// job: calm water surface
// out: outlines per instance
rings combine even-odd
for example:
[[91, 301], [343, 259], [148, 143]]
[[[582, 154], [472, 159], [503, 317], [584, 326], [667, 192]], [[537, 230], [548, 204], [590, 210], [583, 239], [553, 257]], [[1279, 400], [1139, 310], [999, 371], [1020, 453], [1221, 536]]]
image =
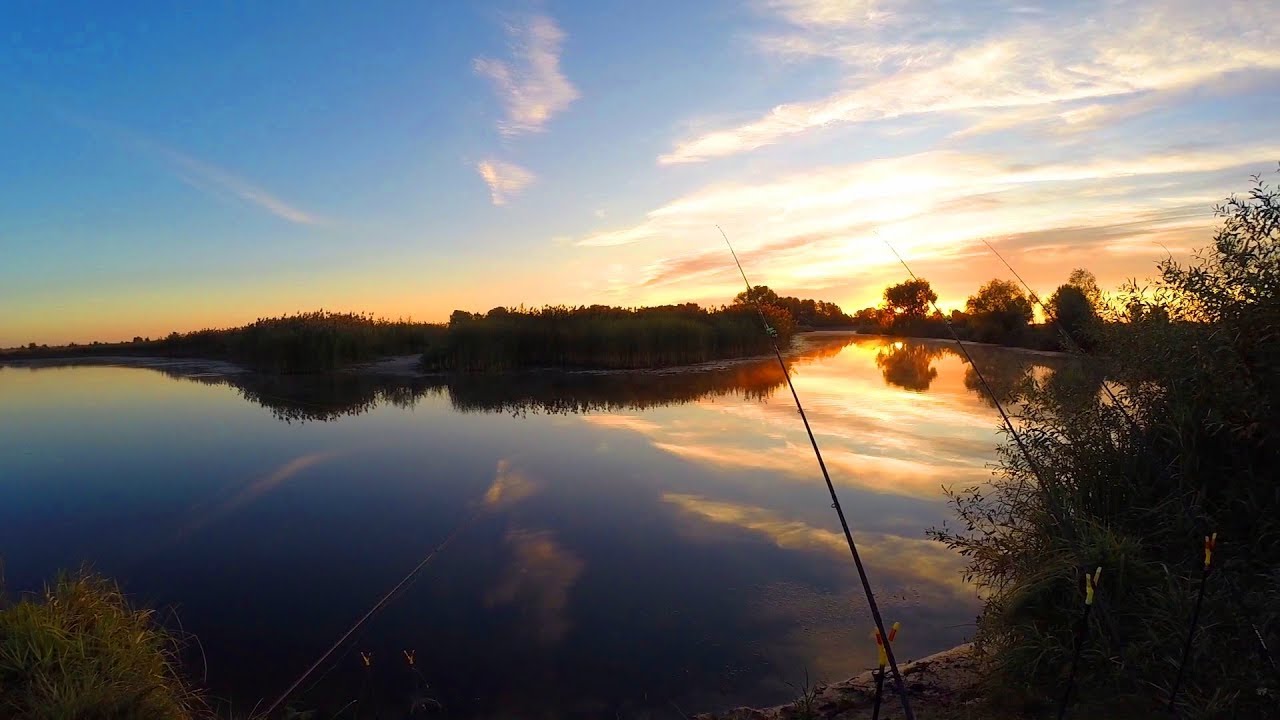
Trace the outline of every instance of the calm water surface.
[[[201, 644], [187, 654], [216, 697], [242, 711], [282, 689], [431, 549], [458, 531], [407, 592], [380, 614], [297, 701], [298, 707], [323, 707], [358, 699], [392, 718], [427, 691], [454, 717], [667, 717], [736, 705], [783, 702], [795, 694], [787, 683], [848, 677], [875, 662], [870, 620], [826, 491], [776, 364], [752, 361], [703, 372], [485, 378], [405, 383], [348, 375], [304, 378], [218, 377], [120, 367], [0, 368], [0, 549], [9, 593], [36, 588], [58, 570], [86, 562], [118, 580], [137, 601], [174, 612]], [[972, 370], [942, 344], [827, 334], [798, 339], [791, 367], [888, 621], [903, 621], [898, 654], [909, 659], [965, 641], [980, 604], [959, 576], [961, 560], [923, 534], [949, 517], [941, 485], [983, 481], [994, 458], [998, 417], [975, 391]], [[996, 385], [1007, 386], [1045, 357], [985, 348], [975, 359]], [[414, 673], [401, 651], [414, 650]], [[358, 652], [372, 653], [367, 671]]]

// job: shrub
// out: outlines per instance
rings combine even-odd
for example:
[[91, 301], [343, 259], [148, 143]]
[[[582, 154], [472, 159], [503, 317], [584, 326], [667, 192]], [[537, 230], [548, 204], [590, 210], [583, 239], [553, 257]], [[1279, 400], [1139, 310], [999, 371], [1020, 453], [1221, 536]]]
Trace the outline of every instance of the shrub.
[[1128, 716], [1144, 716], [1167, 701], [1187, 634], [1200, 577], [1201, 537], [1219, 532], [1216, 570], [1208, 576], [1204, 608], [1179, 702], [1183, 717], [1276, 717], [1277, 678], [1270, 664], [1254, 661], [1258, 631], [1274, 649], [1280, 620], [1280, 397], [1280, 197], [1259, 181], [1245, 199], [1233, 198], [1217, 209], [1224, 221], [1212, 244], [1185, 266], [1166, 259], [1150, 287], [1127, 286], [1118, 312], [1099, 340], [1120, 405], [1101, 396], [1097, 372], [1024, 377], [1019, 404], [1026, 455], [1011, 441], [1001, 447], [998, 474], [990, 485], [952, 494], [962, 526], [931, 531], [968, 558], [967, 574], [988, 596], [975, 638], [992, 659], [992, 683], [1056, 703], [1072, 653], [1074, 628], [1082, 609], [1081, 575], [1099, 565], [1105, 570], [1080, 669], [1077, 698]]

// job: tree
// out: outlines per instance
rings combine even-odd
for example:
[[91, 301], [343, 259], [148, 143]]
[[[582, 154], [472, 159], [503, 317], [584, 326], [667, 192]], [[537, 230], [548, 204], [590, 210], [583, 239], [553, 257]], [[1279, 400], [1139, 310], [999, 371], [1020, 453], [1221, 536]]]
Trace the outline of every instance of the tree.
[[455, 310], [450, 314], [448, 323], [450, 327], [472, 320], [474, 316], [470, 312], [462, 310]]
[[1022, 338], [1034, 315], [1031, 303], [1016, 283], [1007, 280], [993, 279], [981, 287], [976, 295], [969, 297], [966, 303], [966, 312], [970, 317], [970, 323], [976, 339], [982, 342], [1009, 344], [1015, 343]]
[[[1093, 274], [1086, 269], [1078, 268], [1071, 273], [1067, 282], [1057, 288], [1047, 301], [1046, 306], [1050, 319], [1056, 321], [1075, 343], [1086, 349], [1091, 348], [1095, 343], [1095, 336], [1097, 332], [1098, 311], [1101, 300], [1101, 294]], [[1071, 350], [1069, 343], [1064, 343], [1064, 349]]]
[[779, 305], [780, 298], [776, 292], [766, 286], [753, 286], [750, 291], [750, 294], [745, 290], [734, 297], [734, 304], [753, 304], [758, 303], [762, 305], [770, 305], [775, 306]]
[[1095, 309], [1084, 292], [1071, 284], [1062, 284], [1051, 296], [1046, 305], [1051, 319], [1057, 322], [1071, 337], [1075, 342], [1086, 348], [1092, 345], [1091, 336], [1097, 319]]
[[898, 316], [914, 319], [922, 319], [926, 317], [930, 307], [937, 299], [937, 294], [932, 289], [928, 281], [921, 278], [916, 278], [885, 288], [884, 295], [886, 307]]

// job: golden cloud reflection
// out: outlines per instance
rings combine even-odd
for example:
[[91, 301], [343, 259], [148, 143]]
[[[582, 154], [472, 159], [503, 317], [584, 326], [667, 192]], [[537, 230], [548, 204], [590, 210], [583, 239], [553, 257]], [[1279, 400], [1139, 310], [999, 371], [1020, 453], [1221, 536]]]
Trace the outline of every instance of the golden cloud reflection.
[[571, 626], [567, 613], [570, 590], [584, 569], [584, 562], [557, 542], [552, 532], [514, 529], [506, 533], [505, 542], [511, 553], [511, 558], [497, 583], [485, 596], [486, 607], [516, 606], [524, 615], [525, 622], [542, 644], [549, 645], [559, 642]]
[[[858, 533], [858, 548], [866, 563], [875, 566], [881, 575], [891, 576], [895, 583], [905, 587], [924, 588], [942, 597], [972, 599], [975, 591], [963, 582], [960, 573], [963, 559], [946, 547], [936, 542], [881, 533]], [[762, 535], [782, 549], [845, 555], [848, 551], [846, 542], [842, 534], [783, 517], [765, 508], [725, 501], [718, 501], [691, 494], [665, 493], [661, 499], [687, 514], [712, 523], [733, 526]]]
[[[822, 362], [792, 365], [793, 377], [835, 483], [917, 498], [938, 499], [941, 485], [969, 485], [987, 480], [999, 440], [999, 417], [972, 380], [972, 370], [947, 343], [865, 336], [852, 339], [802, 335], [794, 355], [798, 361], [817, 349], [828, 355], [834, 343], [837, 352]], [[676, 410], [657, 409], [641, 414], [588, 415], [583, 419], [596, 426], [639, 432], [658, 450], [721, 470], [769, 472], [783, 478], [811, 481], [816, 473], [810, 449], [785, 388], [760, 401], [727, 403], [705, 400]], [[988, 349], [974, 349], [975, 358], [994, 387], [1010, 387], [1038, 366], [1055, 362], [1049, 357]]]
[[538, 489], [538, 485], [519, 470], [513, 468], [511, 462], [506, 459], [499, 459], [494, 480], [483, 496], [483, 505], [490, 509], [495, 509], [507, 507], [517, 503], [535, 493]]

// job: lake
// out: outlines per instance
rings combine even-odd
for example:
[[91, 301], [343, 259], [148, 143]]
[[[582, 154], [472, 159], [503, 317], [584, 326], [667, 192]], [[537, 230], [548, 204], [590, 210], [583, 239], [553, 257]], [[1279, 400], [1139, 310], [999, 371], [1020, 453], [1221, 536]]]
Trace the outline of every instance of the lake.
[[[410, 380], [351, 374], [285, 378], [209, 374], [199, 364], [161, 363], [159, 370], [105, 366], [0, 369], [0, 549], [8, 594], [37, 589], [58, 570], [86, 563], [121, 583], [130, 596], [199, 639], [184, 655], [221, 705], [241, 713], [277, 695], [428, 553], [451, 537], [413, 583], [319, 670], [292, 700], [300, 708], [379, 705], [388, 718], [429, 694], [454, 717], [672, 717], [739, 705], [787, 702], [805, 681], [845, 679], [875, 663], [871, 620], [823, 481], [775, 360], [750, 360], [697, 371], [610, 374], [554, 373]], [[965, 486], [988, 478], [1000, 436], [996, 411], [977, 391], [972, 370], [944, 343], [834, 334], [800, 335], [788, 360], [887, 620], [904, 624], [894, 650], [904, 660], [952, 647], [970, 636], [980, 601], [960, 577], [961, 559], [924, 535], [950, 517], [942, 485]], [[997, 389], [1056, 359], [1026, 352], [974, 347], [975, 360]]]

